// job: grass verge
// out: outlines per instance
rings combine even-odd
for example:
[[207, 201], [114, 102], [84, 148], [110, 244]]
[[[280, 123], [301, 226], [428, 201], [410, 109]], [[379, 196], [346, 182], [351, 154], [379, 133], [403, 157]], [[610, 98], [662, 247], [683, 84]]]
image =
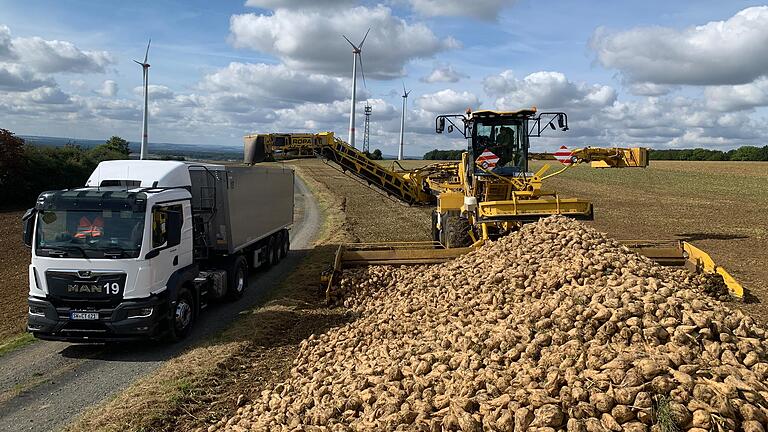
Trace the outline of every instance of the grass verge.
[[11, 337], [1, 342], [0, 343], [0, 357], [8, 354], [16, 350], [27, 346], [36, 341], [36, 339], [30, 333], [24, 333], [13, 337]]

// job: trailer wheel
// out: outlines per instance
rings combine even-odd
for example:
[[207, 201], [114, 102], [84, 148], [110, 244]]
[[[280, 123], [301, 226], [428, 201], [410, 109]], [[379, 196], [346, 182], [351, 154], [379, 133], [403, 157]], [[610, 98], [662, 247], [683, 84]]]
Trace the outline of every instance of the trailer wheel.
[[276, 265], [280, 260], [280, 255], [281, 255], [280, 251], [282, 246], [281, 243], [282, 242], [280, 233], [273, 235], [271, 242], [272, 246], [270, 252], [271, 265]]
[[289, 231], [283, 229], [281, 236], [280, 259], [282, 259], [286, 257], [288, 253], [290, 248], [290, 244]]
[[233, 301], [242, 297], [247, 286], [248, 268], [247, 262], [243, 256], [238, 256], [233, 259], [231, 264], [227, 270], [227, 291], [226, 296], [227, 300]]
[[187, 337], [195, 321], [196, 316], [193, 296], [187, 287], [182, 287], [178, 293], [176, 304], [169, 318], [169, 330], [167, 338], [170, 342], [177, 342], [182, 340]]

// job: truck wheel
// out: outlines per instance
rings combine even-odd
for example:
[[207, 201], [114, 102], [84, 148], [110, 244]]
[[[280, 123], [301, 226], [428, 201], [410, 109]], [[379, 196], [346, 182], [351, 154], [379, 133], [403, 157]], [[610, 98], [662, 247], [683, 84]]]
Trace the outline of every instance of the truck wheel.
[[182, 287], [179, 291], [174, 311], [169, 319], [169, 327], [168, 340], [171, 342], [177, 342], [187, 337], [195, 321], [196, 316], [193, 296], [187, 287]]
[[282, 259], [286, 257], [289, 251], [290, 247], [290, 242], [289, 231], [285, 230], [283, 231], [282, 232], [282, 238], [281, 245], [280, 258]]
[[282, 242], [280, 233], [273, 235], [272, 247], [270, 251], [271, 257], [272, 265], [276, 265], [280, 260], [281, 240]]
[[248, 268], [246, 260], [243, 256], [238, 256], [233, 259], [231, 264], [227, 270], [227, 291], [226, 296], [227, 300], [233, 301], [242, 297], [247, 285]]

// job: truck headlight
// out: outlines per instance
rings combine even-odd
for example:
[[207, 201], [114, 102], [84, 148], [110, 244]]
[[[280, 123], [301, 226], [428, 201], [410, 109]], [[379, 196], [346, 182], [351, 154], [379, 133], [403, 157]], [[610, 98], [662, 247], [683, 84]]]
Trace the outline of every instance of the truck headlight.
[[127, 312], [127, 318], [146, 318], [151, 316], [153, 312], [153, 307], [145, 307], [147, 308], [129, 309]]
[[29, 305], [29, 313], [30, 315], [41, 316], [45, 316], [45, 308], [40, 306], [33, 305]]

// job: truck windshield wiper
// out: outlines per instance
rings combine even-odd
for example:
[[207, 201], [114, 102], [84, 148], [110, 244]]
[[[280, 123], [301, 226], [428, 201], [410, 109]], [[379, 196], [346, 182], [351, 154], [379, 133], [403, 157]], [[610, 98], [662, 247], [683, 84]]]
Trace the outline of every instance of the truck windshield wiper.
[[106, 257], [113, 258], [119, 258], [123, 257], [125, 251], [123, 248], [117, 247], [111, 247], [102, 251], [104, 256]]
[[76, 250], [80, 252], [84, 258], [88, 257], [86, 253], [85, 249], [80, 246], [74, 245], [68, 245], [64, 246], [59, 246], [47, 248], [49, 250], [49, 254], [53, 253], [56, 254], [61, 254], [66, 253], [66, 251]]

